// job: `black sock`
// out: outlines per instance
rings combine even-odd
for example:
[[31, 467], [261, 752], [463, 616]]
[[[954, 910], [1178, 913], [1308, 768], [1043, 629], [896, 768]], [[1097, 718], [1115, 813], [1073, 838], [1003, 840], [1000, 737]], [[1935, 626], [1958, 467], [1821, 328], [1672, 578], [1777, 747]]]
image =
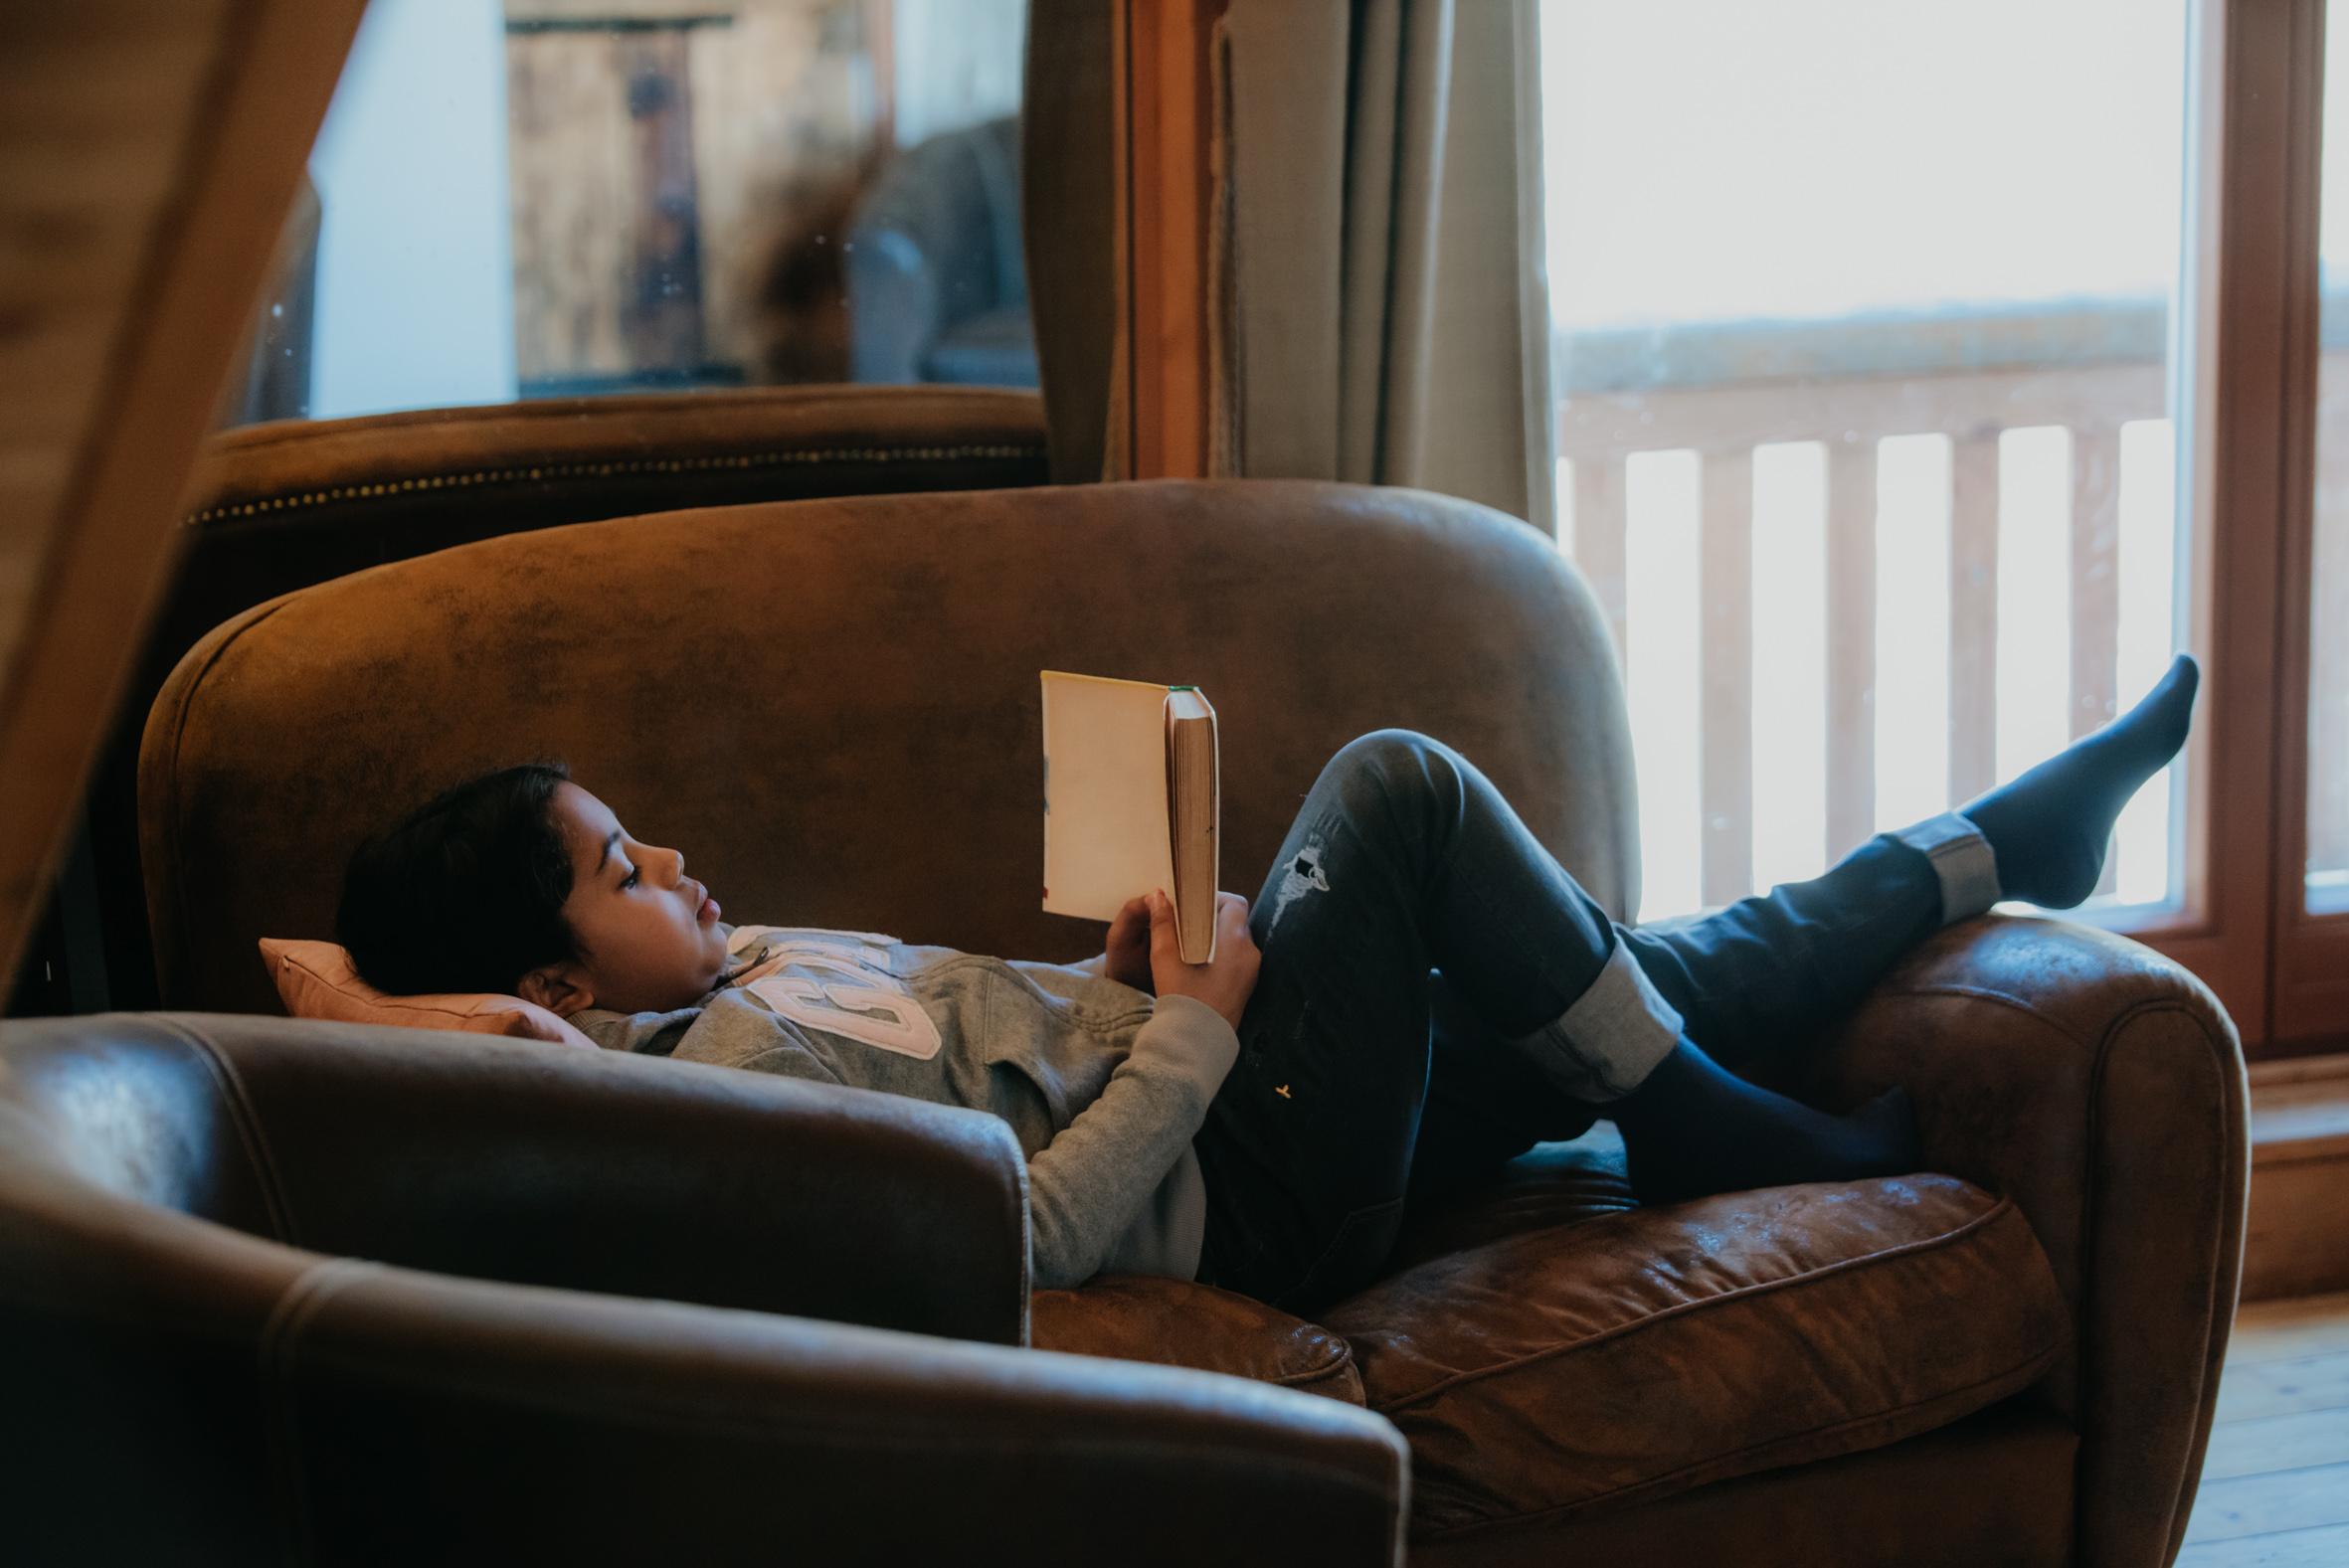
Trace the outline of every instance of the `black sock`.
[[1742, 1188], [1902, 1173], [1915, 1168], [1918, 1152], [1912, 1110], [1905, 1092], [1896, 1088], [1846, 1118], [1823, 1113], [1733, 1076], [1684, 1037], [1632, 1094], [1605, 1108], [1623, 1133], [1633, 1189], [1645, 1203], [1663, 1202]]
[[2182, 653], [2154, 689], [2133, 709], [2040, 765], [1961, 808], [1993, 848], [2002, 895], [2053, 909], [2078, 905], [2094, 891], [2117, 814], [2144, 782], [2171, 761], [2184, 742], [2200, 677], [2197, 663]]

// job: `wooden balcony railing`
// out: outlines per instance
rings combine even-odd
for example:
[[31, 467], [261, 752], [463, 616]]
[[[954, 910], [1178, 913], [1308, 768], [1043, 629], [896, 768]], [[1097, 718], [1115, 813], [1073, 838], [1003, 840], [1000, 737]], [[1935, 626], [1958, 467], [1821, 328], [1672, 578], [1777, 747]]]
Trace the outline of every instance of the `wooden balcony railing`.
[[[1568, 335], [1559, 341], [1559, 454], [1570, 466], [1571, 551], [1603, 604], [1629, 665], [1630, 538], [1643, 522], [1627, 505], [1627, 461], [1640, 452], [1692, 451], [1701, 465], [1698, 578], [1702, 902], [1724, 904], [1754, 887], [1753, 477], [1757, 446], [1813, 440], [1825, 448], [1825, 843], [1831, 860], [1877, 831], [1877, 623], [1901, 608], [1878, 603], [1878, 530], [1903, 521], [1879, 515], [1878, 448], [1887, 438], [1936, 434], [1948, 439], [1948, 800], [1962, 801], [1993, 784], [1999, 719], [2000, 439], [2009, 432], [2054, 427], [2070, 435], [2068, 706], [2071, 733], [2085, 733], [2114, 712], [2120, 611], [2118, 559], [2122, 427], [2165, 417], [2165, 309], [2159, 301], [2087, 301], [1994, 311], [1964, 310], [1799, 324], [1739, 323]], [[2322, 784], [2349, 806], [2349, 712], [2336, 739], [2312, 749], [2334, 762]], [[2349, 464], [2326, 470], [2349, 502]], [[2349, 640], [2349, 611], [2331, 618]]]

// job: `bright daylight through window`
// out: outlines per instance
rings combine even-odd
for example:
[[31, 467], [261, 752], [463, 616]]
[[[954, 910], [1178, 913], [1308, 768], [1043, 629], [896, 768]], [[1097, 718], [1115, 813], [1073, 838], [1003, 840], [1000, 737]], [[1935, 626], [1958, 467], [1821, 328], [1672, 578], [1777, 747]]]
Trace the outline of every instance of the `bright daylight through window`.
[[2305, 898], [2311, 913], [2349, 913], [2349, 113], [2336, 113], [2336, 87], [2349, 77], [2349, 21], [2337, 20], [2327, 29], [2320, 234], [2321, 311], [2319, 333], [2316, 489], [2314, 515], [2308, 751], [2309, 765]]
[[[2093, 727], [2147, 687], [2187, 636], [2170, 372], [2181, 245], [2187, 0], [1987, 0], [1964, 8], [1850, 0], [1544, 1], [1542, 73], [1549, 271], [1556, 353], [1559, 536], [1608, 609], [1624, 658], [1641, 787], [1644, 919], [1691, 911], [1818, 871], [1870, 834], [1957, 804]], [[2123, 817], [2094, 909], [2124, 920], [2181, 896], [2184, 770], [2145, 788]]]

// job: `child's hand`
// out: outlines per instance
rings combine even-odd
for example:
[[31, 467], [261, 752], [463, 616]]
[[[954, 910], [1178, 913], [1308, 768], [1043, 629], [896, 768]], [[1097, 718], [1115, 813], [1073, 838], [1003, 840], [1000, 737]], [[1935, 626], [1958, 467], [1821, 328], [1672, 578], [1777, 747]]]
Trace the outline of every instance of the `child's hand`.
[[1172, 902], [1162, 893], [1154, 893], [1149, 900], [1151, 967], [1158, 996], [1186, 995], [1211, 1006], [1236, 1029], [1257, 979], [1261, 957], [1248, 927], [1249, 906], [1245, 899], [1227, 892], [1217, 894], [1215, 956], [1208, 964], [1191, 964], [1181, 960]]
[[1155, 992], [1151, 956], [1151, 919], [1149, 898], [1139, 896], [1125, 903], [1110, 925], [1105, 945], [1104, 973], [1106, 977], [1147, 993]]

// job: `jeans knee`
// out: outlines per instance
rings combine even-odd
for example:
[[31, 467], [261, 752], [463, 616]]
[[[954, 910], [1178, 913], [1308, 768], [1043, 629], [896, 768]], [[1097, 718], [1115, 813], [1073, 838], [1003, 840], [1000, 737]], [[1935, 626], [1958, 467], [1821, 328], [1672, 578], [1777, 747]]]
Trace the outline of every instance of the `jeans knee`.
[[1398, 728], [1376, 730], [1351, 741], [1334, 756], [1325, 773], [1349, 802], [1359, 806], [1374, 798], [1408, 813], [1453, 799], [1458, 794], [1459, 757], [1451, 748], [1419, 732]]

